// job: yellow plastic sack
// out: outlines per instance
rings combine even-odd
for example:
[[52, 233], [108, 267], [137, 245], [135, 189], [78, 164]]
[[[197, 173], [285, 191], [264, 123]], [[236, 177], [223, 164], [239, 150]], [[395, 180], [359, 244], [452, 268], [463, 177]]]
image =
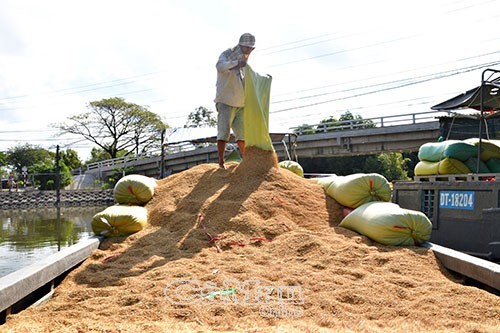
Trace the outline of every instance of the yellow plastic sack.
[[[498, 140], [488, 140], [485, 139], [481, 140], [481, 150], [480, 159], [485, 162], [491, 159], [491, 158], [495, 158], [500, 159], [500, 141]], [[470, 138], [463, 141], [473, 144], [478, 147], [479, 145], [479, 138]]]
[[301, 177], [305, 176], [304, 175], [303, 169], [301, 165], [298, 163], [294, 161], [289, 160], [285, 160], [278, 163], [278, 165], [282, 168], [286, 169], [292, 172]]
[[396, 204], [388, 202], [369, 202], [357, 208], [345, 217], [339, 225], [362, 234], [379, 243], [386, 245], [395, 245], [410, 246], [417, 245], [429, 240], [432, 232], [432, 224], [425, 214], [421, 212], [402, 208]]
[[330, 185], [338, 176], [334, 174], [331, 175], [326, 177], [322, 177], [316, 178], [317, 183], [322, 186], [326, 193], [326, 190]]
[[376, 173], [366, 174], [359, 173], [346, 176], [340, 176], [332, 177], [331, 183], [326, 188], [325, 192], [340, 204], [350, 208], [356, 208], [368, 202], [375, 201], [390, 201], [392, 194], [390, 185], [386, 178], [381, 175]]
[[268, 151], [275, 151], [269, 134], [269, 114], [270, 90], [272, 78], [269, 76], [262, 76], [256, 73], [247, 64], [245, 75], [245, 95], [244, 118], [245, 147], [249, 147], [253, 146]]
[[466, 174], [471, 172], [469, 168], [462, 162], [458, 160], [450, 158], [446, 158], [438, 162], [421, 161], [416, 164], [414, 171], [415, 176], [437, 175], [458, 174]]
[[154, 194], [154, 190], [157, 185], [156, 180], [153, 178], [137, 174], [133, 174], [122, 177], [116, 184], [114, 188], [114, 198], [116, 202], [120, 204], [124, 204], [141, 205], [146, 203], [152, 198]]
[[140, 206], [114, 205], [107, 208], [101, 212], [94, 215], [91, 223], [93, 232], [99, 236], [111, 237], [118, 236], [126, 236], [141, 230], [147, 223], [147, 209]]

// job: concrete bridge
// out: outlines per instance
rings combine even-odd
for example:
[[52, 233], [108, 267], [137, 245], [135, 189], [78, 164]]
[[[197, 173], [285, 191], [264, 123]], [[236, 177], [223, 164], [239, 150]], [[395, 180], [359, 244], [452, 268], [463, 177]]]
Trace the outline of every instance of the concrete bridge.
[[[294, 133], [277, 133], [271, 135], [274, 147], [280, 161], [287, 159], [297, 159], [297, 157], [318, 157], [341, 156], [374, 154], [385, 152], [416, 152], [422, 144], [429, 142], [436, 141], [439, 135], [440, 123], [436, 117], [448, 114], [433, 111], [420, 113], [399, 115], [365, 119], [358, 119], [332, 123], [325, 123], [309, 126], [315, 128], [316, 134], [299, 134], [304, 132], [305, 128], [292, 128]], [[103, 161], [88, 165], [84, 175], [93, 179], [101, 179], [120, 172], [127, 173], [133, 172], [157, 178], [162, 176], [161, 168], [164, 169], [163, 176], [182, 171], [202, 163], [217, 163], [217, 151], [214, 139], [210, 137], [202, 145], [198, 139], [195, 144], [187, 141], [173, 146], [165, 146], [163, 160], [160, 152], [149, 156], [136, 157], [132, 156]]]

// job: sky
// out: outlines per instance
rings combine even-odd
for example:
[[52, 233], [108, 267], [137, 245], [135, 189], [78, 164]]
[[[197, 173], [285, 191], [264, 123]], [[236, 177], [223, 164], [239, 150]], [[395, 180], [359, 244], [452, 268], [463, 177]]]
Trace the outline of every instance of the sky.
[[73, 135], [59, 136], [54, 124], [67, 123], [70, 116], [88, 111], [89, 102], [115, 97], [147, 107], [171, 127], [183, 127], [190, 113], [200, 106], [214, 110], [216, 63], [221, 52], [236, 45], [241, 34], [249, 31], [256, 36], [256, 47], [248, 62], [255, 72], [272, 75], [270, 110], [270, 132], [282, 132], [303, 124], [316, 124], [329, 117], [339, 118], [347, 110], [366, 119], [392, 115], [428, 112], [432, 106], [479, 85], [485, 68], [500, 68], [500, 31], [496, 24], [500, 18], [500, 0], [427, 0], [413, 1], [389, 0], [313, 1], [277, 0], [270, 1], [198, 0], [0, 0], [0, 152], [27, 143], [55, 151], [55, 145], [76, 150], [83, 161], [87, 160], [93, 144]]

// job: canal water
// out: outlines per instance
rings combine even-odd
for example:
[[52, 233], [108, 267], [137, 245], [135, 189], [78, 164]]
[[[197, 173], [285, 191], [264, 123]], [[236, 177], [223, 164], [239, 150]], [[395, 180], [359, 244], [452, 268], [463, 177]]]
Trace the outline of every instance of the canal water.
[[96, 206], [98, 207], [70, 207], [35, 209], [0, 210], [0, 277], [32, 264], [39, 260], [77, 243], [81, 240], [93, 236], [91, 225], [92, 217], [107, 207]]

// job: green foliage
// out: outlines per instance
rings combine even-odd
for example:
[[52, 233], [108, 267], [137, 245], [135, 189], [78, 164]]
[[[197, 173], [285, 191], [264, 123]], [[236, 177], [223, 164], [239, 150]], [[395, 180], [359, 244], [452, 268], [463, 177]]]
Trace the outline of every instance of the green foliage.
[[95, 144], [101, 149], [108, 153], [111, 159], [118, 157], [118, 152], [123, 151], [130, 153], [142, 154], [151, 149], [158, 148], [162, 145], [160, 141], [162, 131], [168, 127], [161, 119], [158, 115], [148, 110], [145, 106], [141, 106], [133, 103], [127, 103], [124, 99], [117, 97], [90, 102], [88, 106], [90, 111], [75, 115], [68, 118], [69, 124], [53, 124], [52, 126], [60, 129], [61, 134], [69, 133], [81, 136], [85, 139]]
[[329, 132], [354, 128], [358, 129], [363, 128], [372, 128], [376, 126], [372, 120], [365, 120], [359, 115], [354, 116], [350, 111], [346, 111], [346, 112], [342, 114], [338, 120], [332, 116], [331, 116], [320, 121], [320, 122], [316, 127], [306, 124], [299, 126], [299, 128], [294, 129], [294, 133], [301, 135], [314, 134], [316, 133]]
[[367, 158], [363, 168], [366, 170], [373, 170], [371, 172], [380, 174], [385, 176], [389, 181], [398, 180], [405, 180], [409, 179], [407, 169], [407, 165], [410, 160], [409, 158], [404, 158], [401, 153], [382, 153], [377, 155], [373, 155]]
[[[93, 147], [91, 151], [91, 157], [84, 163], [87, 164], [93, 163], [97, 162], [107, 160], [112, 158], [108, 152], [100, 148]], [[121, 150], [117, 152], [117, 158], [122, 157], [128, 154], [128, 151], [124, 150]]]
[[[28, 166], [28, 173], [34, 177], [35, 184], [38, 184], [41, 190], [51, 190], [55, 189], [56, 183], [56, 169], [55, 160], [49, 159], [50, 160], [41, 161], [32, 165]], [[61, 159], [59, 162], [60, 188], [63, 188], [68, 185], [72, 183], [72, 177], [69, 166], [68, 168]]]
[[112, 175], [108, 178], [108, 183], [113, 186], [117, 183], [116, 182], [126, 175], [128, 174], [132, 174], [134, 172], [135, 168], [132, 166], [124, 166], [126, 167], [118, 168], [114, 168], [113, 171]]
[[186, 123], [185, 127], [204, 127], [202, 126], [211, 127], [215, 127], [217, 123], [217, 119], [213, 115], [213, 111], [207, 109], [206, 107], [200, 106], [188, 115], [187, 123]]
[[44, 186], [43, 186], [42, 190], [54, 190], [56, 189], [55, 184], [55, 180], [53, 179], [47, 179]]
[[348, 175], [358, 173], [377, 173], [382, 175], [390, 181], [395, 180], [400, 180], [409, 179], [408, 175], [408, 171], [411, 167], [411, 159], [405, 157], [400, 153], [380, 153], [382, 154], [370, 155], [347, 156], [312, 158], [299, 158], [299, 163], [304, 169], [306, 173], [322, 173], [329, 174], [333, 173], [339, 175]]
[[2, 167], [7, 166], [8, 162], [8, 157], [6, 153], [0, 151], [0, 167]]
[[306, 135], [313, 134], [316, 132], [312, 125], [304, 124], [302, 125], [300, 125], [299, 128], [295, 128], [293, 132], [296, 134], [301, 135]]
[[82, 166], [82, 163], [78, 156], [77, 152], [73, 150], [68, 148], [68, 149], [60, 151], [60, 158], [63, 163], [71, 170], [77, 169]]
[[370, 120], [365, 120], [359, 115], [354, 116], [350, 111], [347, 111], [341, 115], [338, 121], [333, 117], [322, 120], [315, 130], [318, 132], [324, 132], [324, 131], [328, 132], [347, 129], [354, 128], [352, 129], [371, 128], [375, 127], [375, 123]]
[[20, 174], [22, 171], [22, 167], [25, 166], [29, 169], [34, 165], [39, 164], [53, 163], [55, 157], [55, 153], [42, 148], [38, 146], [31, 145], [27, 143], [23, 145], [19, 145], [9, 149], [7, 153], [8, 163], [13, 166], [16, 173]]
[[0, 178], [7, 178], [9, 173], [9, 171], [2, 167], [0, 167]]

